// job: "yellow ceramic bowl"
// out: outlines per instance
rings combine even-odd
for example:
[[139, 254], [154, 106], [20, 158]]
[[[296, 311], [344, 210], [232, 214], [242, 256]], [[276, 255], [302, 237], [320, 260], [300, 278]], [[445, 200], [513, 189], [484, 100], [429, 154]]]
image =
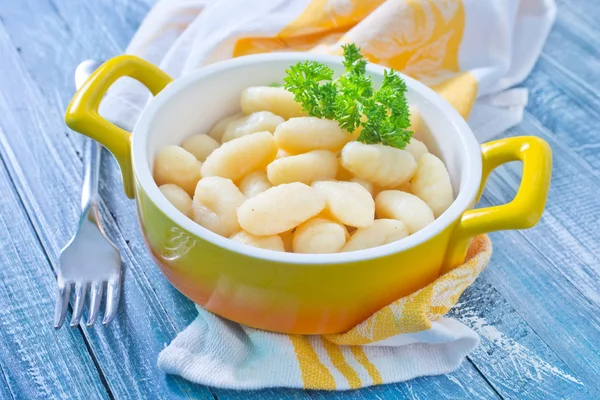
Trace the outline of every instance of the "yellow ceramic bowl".
[[[216, 235], [187, 218], [166, 200], [152, 178], [153, 157], [162, 146], [179, 143], [187, 136], [208, 130], [216, 121], [239, 110], [240, 91], [249, 86], [265, 85], [281, 81], [287, 67], [301, 60], [312, 59], [326, 64], [339, 71], [343, 68], [339, 57], [302, 53], [282, 53], [242, 57], [210, 66], [172, 82], [166, 74], [150, 64], [132, 56], [121, 56], [108, 61], [93, 74], [74, 97], [67, 111], [66, 122], [69, 127], [100, 142], [109, 149], [119, 162], [127, 195], [136, 199], [140, 223], [148, 246], [163, 273], [174, 286], [194, 302], [221, 316], [256, 328], [287, 333], [312, 334], [339, 333], [347, 330], [390, 302], [427, 285], [440, 275], [463, 261], [471, 238], [475, 235], [496, 230], [529, 228], [538, 222], [544, 207], [551, 177], [551, 151], [546, 142], [535, 137], [517, 137], [479, 145], [468, 126], [456, 111], [433, 91], [409, 77], [405, 77], [410, 103], [418, 108], [428, 130], [420, 136], [431, 151], [441, 157], [448, 169], [455, 192], [455, 201], [448, 210], [430, 225], [408, 238], [376, 248], [340, 254], [313, 255], [281, 253], [250, 247]], [[131, 134], [102, 119], [97, 110], [104, 93], [117, 79], [127, 75], [142, 82], [155, 96], [148, 104]], [[518, 160], [523, 161], [523, 178], [517, 195], [510, 203], [483, 209], [470, 209], [476, 204], [488, 174], [500, 164]], [[381, 81], [384, 68], [369, 64], [367, 70], [376, 84]]]

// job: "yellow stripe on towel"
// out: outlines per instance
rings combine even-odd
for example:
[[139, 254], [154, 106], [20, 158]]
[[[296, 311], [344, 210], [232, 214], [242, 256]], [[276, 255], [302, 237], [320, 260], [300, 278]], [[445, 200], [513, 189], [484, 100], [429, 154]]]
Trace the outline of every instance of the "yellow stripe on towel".
[[334, 366], [344, 377], [348, 382], [349, 386], [353, 389], [357, 388], [362, 387], [362, 383], [359, 377], [357, 372], [348, 364], [343, 355], [339, 347], [331, 342], [321, 337], [321, 341], [331, 361]]
[[336, 389], [335, 381], [333, 376], [326, 366], [321, 363], [316, 352], [308, 340], [308, 336], [294, 335], [288, 335], [294, 347], [297, 359], [301, 372], [304, 389], [323, 389], [332, 390]]
[[383, 383], [381, 375], [376, 367], [368, 358], [362, 347], [356, 346], [350, 346], [350, 350], [355, 358], [365, 369], [368, 373], [371, 378], [374, 385], [378, 385]]

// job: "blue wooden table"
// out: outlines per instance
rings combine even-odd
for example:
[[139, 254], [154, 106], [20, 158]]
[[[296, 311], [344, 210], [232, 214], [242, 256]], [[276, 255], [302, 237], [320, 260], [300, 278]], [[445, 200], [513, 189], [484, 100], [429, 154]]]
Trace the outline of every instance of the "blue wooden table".
[[[495, 252], [488, 268], [466, 293], [452, 315], [479, 332], [482, 342], [455, 373], [344, 393], [285, 390], [242, 392], [204, 387], [162, 373], [156, 366], [157, 354], [195, 317], [194, 307], [165, 280], [147, 254], [138, 229], [134, 205], [122, 193], [118, 169], [111, 157], [104, 157], [101, 188], [102, 214], [112, 238], [121, 249], [125, 268], [120, 314], [107, 329], [100, 325], [55, 331], [52, 325], [58, 252], [73, 232], [78, 217], [82, 166], [82, 137], [67, 130], [62, 119], [64, 111], [74, 91], [72, 74], [77, 64], [86, 58], [106, 59], [122, 52], [154, 0], [0, 0], [0, 399], [76, 398], [93, 399], [179, 398], [233, 399], [248, 398], [392, 398], [431, 399], [454, 398], [585, 399], [600, 398], [600, 93], [600, 3], [596, 0], [559, 0], [558, 18], [537, 66], [524, 85], [530, 89], [530, 101], [522, 124], [500, 136], [537, 135], [548, 141], [554, 150], [554, 175], [546, 213], [535, 229], [492, 234]], [[512, 198], [520, 180], [520, 164], [504, 166], [492, 175], [482, 201], [484, 205], [504, 203]]]

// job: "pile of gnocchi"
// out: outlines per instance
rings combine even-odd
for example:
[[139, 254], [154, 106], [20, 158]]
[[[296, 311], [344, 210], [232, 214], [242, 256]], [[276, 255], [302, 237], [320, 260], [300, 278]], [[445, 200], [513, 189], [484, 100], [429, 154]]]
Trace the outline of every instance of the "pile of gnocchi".
[[188, 137], [179, 145], [167, 146], [158, 151], [154, 161], [154, 179], [164, 196], [181, 212], [205, 228], [215, 233], [246, 245], [277, 251], [319, 254], [355, 251], [379, 246], [402, 239], [424, 228], [445, 211], [454, 200], [449, 174], [442, 161], [429, 152], [425, 145], [413, 137], [404, 150], [378, 144], [365, 144], [355, 140], [359, 132], [351, 133], [341, 129], [336, 121], [305, 116], [300, 104], [294, 101], [294, 96], [281, 87], [249, 87], [241, 94], [241, 108], [243, 112], [223, 119], [208, 132]]

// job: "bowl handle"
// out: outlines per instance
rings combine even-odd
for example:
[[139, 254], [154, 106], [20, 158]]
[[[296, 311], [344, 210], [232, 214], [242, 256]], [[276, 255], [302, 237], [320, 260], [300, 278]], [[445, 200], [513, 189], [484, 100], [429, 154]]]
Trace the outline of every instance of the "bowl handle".
[[66, 111], [65, 120], [68, 127], [99, 142], [109, 150], [118, 161], [122, 174], [124, 188], [128, 197], [134, 198], [134, 182], [131, 158], [131, 133], [130, 133], [101, 117], [98, 112], [99, 105], [106, 92], [117, 79], [127, 76], [136, 79], [147, 87], [154, 96], [173, 80], [156, 66], [138, 57], [127, 55], [122, 55], [111, 59], [103, 64], [92, 74], [75, 94]]
[[476, 235], [501, 230], [524, 229], [530, 228], [537, 224], [543, 213], [550, 185], [552, 165], [552, 154], [551, 149], [547, 142], [537, 137], [531, 136], [524, 136], [497, 140], [481, 145], [483, 170], [481, 183], [476, 202], [479, 201], [489, 174], [497, 167], [505, 163], [513, 161], [522, 161], [523, 165], [522, 179], [517, 193], [514, 199], [506, 204], [484, 208], [467, 210], [461, 217], [454, 231], [444, 263], [442, 274], [463, 262], [471, 239]]

